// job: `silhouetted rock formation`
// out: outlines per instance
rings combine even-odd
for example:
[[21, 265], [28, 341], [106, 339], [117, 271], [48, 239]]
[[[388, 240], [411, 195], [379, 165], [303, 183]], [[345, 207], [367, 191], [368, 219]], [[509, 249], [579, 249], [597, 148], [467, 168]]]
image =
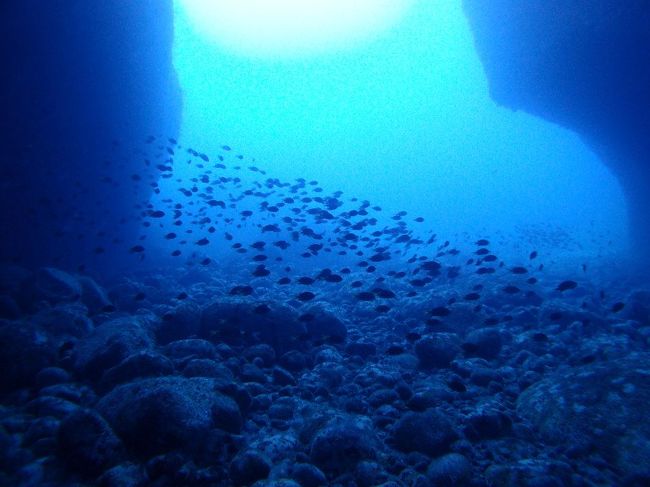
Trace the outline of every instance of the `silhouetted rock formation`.
[[645, 247], [650, 232], [650, 7], [646, 0], [464, 0], [464, 8], [474, 33], [475, 43], [489, 80], [491, 95], [495, 101], [513, 109], [521, 109], [574, 130], [583, 137], [612, 169], [619, 178], [626, 193], [630, 210], [630, 222], [636, 243]]
[[151, 133], [173, 135], [178, 131], [181, 113], [180, 91], [172, 64], [173, 12], [171, 0], [90, 1], [72, 0], [62, 2], [30, 0], [6, 0], [0, 9], [0, 57], [4, 71], [0, 81], [0, 234], [0, 259], [19, 257], [25, 263], [34, 265], [62, 253], [77, 257], [85, 251], [83, 235], [75, 237], [79, 245], [51, 240], [52, 230], [70, 236], [83, 231], [83, 223], [75, 220], [75, 207], [96, 207], [96, 201], [105, 201], [110, 211], [97, 207], [96, 217], [108, 228], [129, 226], [119, 224], [118, 218], [152, 190], [148, 181], [143, 182], [141, 194], [128, 193], [117, 184], [99, 183], [102, 177], [118, 183], [133, 174], [118, 147], [137, 146]]

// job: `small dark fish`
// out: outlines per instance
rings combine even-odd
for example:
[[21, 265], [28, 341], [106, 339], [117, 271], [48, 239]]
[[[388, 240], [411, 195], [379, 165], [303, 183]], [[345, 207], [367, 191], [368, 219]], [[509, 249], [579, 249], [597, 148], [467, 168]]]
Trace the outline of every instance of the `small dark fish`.
[[379, 305], [375, 307], [375, 311], [379, 313], [387, 313], [391, 309], [388, 305], [382, 304]]
[[176, 233], [172, 232], [171, 232], [167, 234], [166, 234], [164, 238], [168, 240], [171, 240], [176, 238], [177, 237]]
[[413, 332], [408, 332], [406, 335], [406, 339], [410, 342], [414, 342], [418, 340], [422, 337], [419, 333]]
[[303, 276], [298, 279], [297, 282], [303, 285], [310, 285], [314, 283], [315, 281], [314, 279], [309, 277]]
[[417, 287], [421, 287], [425, 286], [428, 282], [431, 282], [424, 279], [413, 279], [415, 280], [411, 280], [410, 283], [411, 285]]
[[136, 245], [132, 247], [131, 246], [130, 252], [133, 253], [139, 253], [144, 252], [145, 248], [141, 245]]
[[270, 271], [263, 265], [258, 265], [252, 274], [257, 277], [264, 277], [269, 275]]
[[262, 304], [257, 306], [256, 306], [253, 311], [257, 314], [266, 314], [270, 312], [271, 310], [271, 308], [266, 304]]
[[571, 280], [567, 280], [562, 282], [557, 286], [556, 290], [563, 292], [567, 290], [575, 289], [577, 287], [577, 283]]
[[201, 239], [197, 241], [196, 240], [196, 245], [203, 246], [209, 244], [209, 240], [205, 237]]
[[522, 266], [516, 266], [510, 269], [513, 274], [525, 274], [528, 272], [526, 268]]
[[327, 282], [333, 283], [337, 283], [342, 282], [343, 278], [339, 275], [335, 274], [330, 274], [326, 276], [325, 275], [324, 280]]
[[286, 285], [291, 283], [291, 279], [288, 277], [281, 277], [277, 282], [277, 284], [282, 285]]
[[286, 250], [290, 245], [289, 243], [283, 240], [275, 242], [274, 243], [273, 245], [283, 250]]
[[535, 259], [538, 255], [538, 252], [536, 251], [532, 251], [529, 256], [530, 261], [531, 260]]
[[362, 291], [362, 292], [356, 294], [356, 298], [361, 301], [374, 301], [375, 299], [375, 295], [371, 292], [366, 291]]
[[269, 224], [262, 227], [262, 232], [280, 232], [280, 228], [279, 227], [277, 224]]
[[349, 285], [353, 288], [358, 288], [362, 286], [363, 285], [362, 281], [354, 281]]
[[538, 279], [534, 277], [531, 277], [527, 279], [527, 283], [532, 284], [536, 284], [538, 281]]
[[396, 296], [394, 292], [388, 289], [378, 288], [376, 288], [372, 290], [375, 294], [381, 298], [388, 299], [395, 298]]
[[617, 302], [612, 306], [611, 310], [613, 313], [617, 313], [621, 311], [625, 306], [626, 305], [622, 302]]
[[181, 251], [179, 250], [174, 250], [170, 255], [174, 257], [180, 256], [181, 255]]
[[146, 294], [144, 292], [140, 292], [136, 294], [133, 299], [136, 301], [141, 301], [145, 299], [146, 298]]
[[209, 258], [204, 258], [200, 263], [201, 265], [206, 266], [210, 264], [211, 263], [211, 259]]
[[504, 290], [502, 291], [508, 294], [515, 294], [520, 292], [520, 290], [518, 287], [511, 285], [507, 285], [509, 286], [505, 286], [502, 290]]
[[262, 262], [267, 260], [268, 258], [266, 255], [262, 254], [258, 254], [253, 257], [252, 260], [256, 262]]
[[485, 246], [489, 245], [489, 241], [486, 239], [480, 239], [475, 242], [475, 244], [478, 246]]
[[306, 291], [297, 295], [296, 299], [303, 302], [309, 301], [315, 298], [315, 294], [311, 292], [307, 291]]
[[491, 274], [495, 272], [495, 270], [494, 268], [486, 267], [479, 267], [481, 268], [477, 269], [476, 273], [480, 275], [489, 274]]
[[440, 306], [432, 309], [430, 312], [432, 316], [440, 317], [444, 317], [449, 315], [451, 312], [448, 307]]
[[480, 294], [475, 292], [473, 292], [464, 296], [464, 299], [468, 301], [475, 301], [480, 299]]
[[184, 300], [188, 298], [188, 294], [185, 292], [180, 292], [176, 297], [177, 300]]
[[247, 296], [252, 294], [253, 290], [254, 289], [250, 286], [245, 285], [243, 286], [236, 286], [231, 289], [229, 293], [231, 295], [238, 295]]
[[541, 332], [537, 332], [532, 335], [532, 339], [535, 341], [540, 342], [544, 342], [548, 341], [548, 336], [545, 334]]
[[312, 314], [310, 313], [306, 313], [299, 316], [298, 320], [302, 322], [309, 322], [314, 320], [315, 318], [316, 317]]
[[421, 267], [421, 269], [425, 270], [429, 272], [434, 272], [439, 271], [442, 267], [442, 266], [439, 262], [435, 261], [428, 261], [424, 263], [423, 263]]

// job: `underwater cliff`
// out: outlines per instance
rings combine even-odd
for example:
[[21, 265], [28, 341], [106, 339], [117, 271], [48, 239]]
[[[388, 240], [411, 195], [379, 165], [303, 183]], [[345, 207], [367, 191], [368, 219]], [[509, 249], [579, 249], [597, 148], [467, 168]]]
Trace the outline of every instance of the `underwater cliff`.
[[[0, 55], [3, 61], [3, 75], [0, 79], [0, 176], [2, 180], [0, 231], [5, 236], [0, 243], [0, 257], [30, 266], [46, 263], [63, 253], [78, 255], [89, 252], [82, 239], [62, 241], [52, 234], [85, 234], [88, 222], [79, 221], [75, 209], [83, 206], [90, 221], [101, 221], [114, 232], [134, 232], [119, 223], [135, 202], [151, 193], [152, 189], [143, 187], [138, 193], [123, 192], [116, 186], [133, 174], [128, 165], [117, 159], [123, 147], [152, 133], [176, 134], [181, 126], [181, 93], [172, 64], [173, 14], [171, 1], [138, 0], [133, 2], [88, 2], [84, 1], [44, 2], [27, 0], [3, 2], [0, 24]], [[99, 183], [101, 177], [113, 179], [114, 186]], [[97, 207], [97, 201], [104, 201], [104, 208]], [[69, 258], [60, 264], [70, 265]]]
[[647, 2], [640, 0], [621, 2], [613, 0], [586, 1], [498, 0], [487, 3], [475, 0], [464, 0], [463, 4], [472, 28], [477, 49], [487, 73], [491, 93], [495, 101], [515, 110], [523, 110], [574, 130], [595, 150], [621, 181], [628, 203], [632, 228], [638, 250], [645, 254], [650, 233], [650, 137], [650, 18]]

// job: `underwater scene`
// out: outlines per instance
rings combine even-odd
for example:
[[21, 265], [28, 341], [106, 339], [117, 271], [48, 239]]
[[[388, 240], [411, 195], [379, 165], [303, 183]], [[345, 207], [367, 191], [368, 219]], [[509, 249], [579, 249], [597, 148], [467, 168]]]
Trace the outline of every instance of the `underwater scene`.
[[650, 3], [642, 0], [7, 0], [0, 5], [0, 52], [4, 67], [0, 83], [0, 486], [215, 487], [650, 486], [650, 102]]

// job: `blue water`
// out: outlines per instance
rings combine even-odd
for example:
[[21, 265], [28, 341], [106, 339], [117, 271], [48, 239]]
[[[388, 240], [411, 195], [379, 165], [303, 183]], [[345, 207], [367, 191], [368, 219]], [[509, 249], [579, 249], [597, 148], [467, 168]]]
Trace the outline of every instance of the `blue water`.
[[588, 252], [599, 252], [612, 240], [616, 249], [625, 248], [627, 229], [623, 197], [617, 181], [575, 134], [529, 115], [499, 107], [489, 98], [488, 85], [459, 1], [417, 2], [400, 22], [373, 42], [324, 55], [294, 59], [249, 58], [229, 51], [197, 32], [179, 1], [176, 5], [174, 62], [185, 95], [181, 139], [207, 150], [215, 150], [224, 142], [257, 159], [276, 176], [287, 180], [299, 177], [315, 178], [326, 188], [377, 201], [390, 210], [422, 214], [440, 232], [451, 235], [468, 231], [473, 233], [536, 227], [561, 228], [590, 246]]
[[[172, 4], [97, 4], [97, 9], [51, 12], [53, 31], [17, 3], [9, 13], [14, 33], [31, 28], [39, 33], [9, 69], [9, 88], [17, 125], [2, 154], [2, 225], [0, 271], [0, 485], [352, 487], [649, 485], [650, 427], [647, 419], [650, 324], [650, 294], [639, 256], [632, 253], [628, 210], [619, 181], [575, 133], [530, 115], [505, 109], [494, 102], [459, 0], [416, 1], [389, 29], [362, 41], [318, 53], [251, 55], [218, 43], [196, 26], [180, 0]], [[175, 79], [163, 70], [165, 32], [182, 98], [182, 112], [174, 103]], [[38, 55], [63, 68], [45, 83]], [[114, 49], [122, 56], [115, 66], [100, 56]], [[83, 91], [69, 80], [94, 80]]]

